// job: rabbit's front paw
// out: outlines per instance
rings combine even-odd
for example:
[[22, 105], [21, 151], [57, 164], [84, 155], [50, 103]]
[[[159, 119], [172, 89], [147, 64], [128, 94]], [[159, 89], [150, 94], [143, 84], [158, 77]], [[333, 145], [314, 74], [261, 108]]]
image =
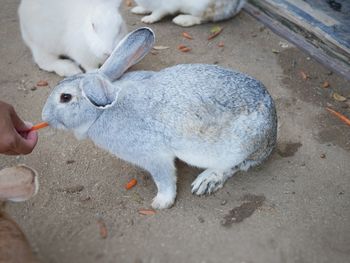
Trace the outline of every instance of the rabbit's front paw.
[[147, 10], [141, 6], [137, 6], [131, 9], [132, 14], [133, 13], [136, 14], [147, 14], [151, 12]]
[[167, 12], [163, 10], [157, 10], [153, 11], [151, 15], [145, 16], [140, 20], [144, 23], [145, 23], [149, 24], [154, 23], [160, 20], [166, 15], [167, 15]]
[[157, 22], [159, 20], [158, 18], [153, 16], [154, 15], [149, 15], [144, 17], [140, 20], [144, 23], [145, 23], [149, 24]]
[[161, 209], [170, 208], [174, 203], [175, 199], [175, 195], [164, 194], [158, 193], [156, 197], [153, 199], [152, 206], [155, 209]]
[[199, 24], [201, 24], [201, 18], [190, 15], [177, 15], [173, 20], [174, 23], [180, 26], [184, 27], [188, 27], [193, 26]]
[[197, 195], [210, 194], [214, 192], [223, 187], [224, 183], [226, 180], [224, 175], [223, 172], [210, 169], [207, 169], [198, 176], [195, 181], [191, 184], [192, 188], [192, 193]]
[[62, 76], [71, 76], [82, 73], [82, 70], [76, 65], [72, 62], [68, 61], [60, 60], [55, 63], [54, 71], [59, 75]]

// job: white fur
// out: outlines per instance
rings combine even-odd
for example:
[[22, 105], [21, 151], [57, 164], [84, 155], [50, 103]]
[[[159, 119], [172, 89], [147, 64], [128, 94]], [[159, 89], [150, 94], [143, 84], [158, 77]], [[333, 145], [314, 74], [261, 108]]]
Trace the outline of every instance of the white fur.
[[171, 15], [180, 14], [173, 19], [173, 22], [178, 25], [186, 27], [211, 21], [218, 21], [230, 18], [239, 13], [246, 1], [244, 0], [170, 0], [166, 1], [158, 0], [135, 0], [138, 6], [134, 7], [130, 12], [137, 14], [151, 14], [142, 18], [141, 21], [145, 23], [153, 23], [159, 21], [165, 16], [170, 14]]
[[[118, 11], [120, 0], [22, 0], [19, 9], [19, 14], [22, 36], [24, 41], [31, 50], [35, 61], [40, 68], [49, 71], [53, 71], [62, 76], [68, 76], [83, 72], [79, 66], [90, 72], [95, 69], [104, 62], [119, 41], [123, 38], [126, 33], [126, 27], [124, 22]], [[59, 59], [60, 55], [68, 56], [71, 59]]]
[[154, 209], [162, 209], [171, 207], [174, 204], [176, 196], [176, 189], [173, 191], [169, 191], [165, 194], [161, 193], [158, 192], [156, 196], [153, 200], [152, 204], [151, 204]]
[[226, 180], [225, 176], [223, 171], [212, 169], [206, 169], [200, 174], [198, 176], [191, 185], [192, 187], [192, 193], [194, 193], [198, 195], [202, 195], [206, 193], [210, 194], [223, 187], [224, 184]]

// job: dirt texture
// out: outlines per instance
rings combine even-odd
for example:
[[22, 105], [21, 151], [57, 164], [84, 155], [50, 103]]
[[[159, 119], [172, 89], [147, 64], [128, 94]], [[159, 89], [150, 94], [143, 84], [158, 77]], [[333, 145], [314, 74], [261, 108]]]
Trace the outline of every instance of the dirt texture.
[[[217, 37], [208, 42], [207, 38], [214, 24], [207, 24], [185, 29], [176, 26], [167, 18], [151, 27], [156, 33], [158, 45], [170, 47], [150, 54], [132, 69], [155, 70], [182, 63], [213, 63], [250, 74], [264, 83], [276, 102], [279, 122], [278, 149], [266, 163], [245, 173], [238, 173], [225, 184], [224, 188], [211, 196], [198, 197], [191, 194], [191, 183], [201, 171], [180, 162], [176, 162], [178, 177], [178, 193], [176, 202], [173, 208], [148, 215], [139, 214], [139, 209], [148, 209], [156, 191], [154, 183], [146, 172], [96, 147], [89, 140], [78, 141], [72, 134], [48, 128], [41, 130], [39, 143], [33, 153], [27, 156], [0, 156], [0, 168], [11, 166], [23, 163], [39, 171], [40, 189], [37, 195], [27, 202], [8, 204], [6, 210], [24, 230], [38, 258], [47, 263], [71, 262], [78, 263], [108, 262], [147, 263], [176, 263], [180, 262], [209, 263], [265, 263], [298, 262], [338, 263], [348, 262], [350, 255], [350, 128], [326, 111], [327, 106], [349, 116], [350, 83], [331, 72], [285, 41], [274, 34], [244, 12], [233, 19], [219, 23], [224, 29]], [[42, 71], [34, 64], [30, 52], [21, 39], [17, 14], [19, 0], [1, 0], [0, 19], [0, 99], [14, 105], [21, 117], [36, 123], [40, 121], [42, 107], [51, 90], [61, 78], [54, 74]], [[242, 221], [226, 227], [222, 225], [222, 220], [242, 205], [247, 210]], [[130, 7], [123, 6], [123, 14], [130, 30], [143, 26], [140, 16], [129, 13]], [[138, 179], [138, 184], [130, 190], [125, 190], [125, 184], [134, 178]], [[334, 91], [349, 98], [346, 102], [338, 102], [333, 97]], [[185, 53], [176, 48], [182, 43], [192, 50]], [[193, 41], [182, 37], [184, 30], [192, 36]], [[49, 86], [35, 86], [41, 80], [47, 81]], [[258, 200], [242, 198], [245, 196], [261, 196]], [[323, 81], [329, 81], [330, 87], [323, 88]], [[301, 70], [309, 76], [305, 81], [302, 77]]]

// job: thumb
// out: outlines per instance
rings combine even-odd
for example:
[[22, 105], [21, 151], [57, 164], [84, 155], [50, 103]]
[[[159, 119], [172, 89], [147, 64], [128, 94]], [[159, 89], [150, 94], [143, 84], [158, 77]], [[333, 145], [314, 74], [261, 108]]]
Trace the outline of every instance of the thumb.
[[26, 131], [30, 130], [32, 126], [32, 124], [25, 122], [19, 117], [15, 111], [16, 110], [12, 110], [10, 113], [11, 118], [15, 129], [19, 132]]
[[24, 138], [18, 135], [15, 149], [13, 150], [19, 154], [30, 154], [36, 145], [38, 140], [38, 135], [36, 131], [31, 131], [27, 134], [26, 138]]

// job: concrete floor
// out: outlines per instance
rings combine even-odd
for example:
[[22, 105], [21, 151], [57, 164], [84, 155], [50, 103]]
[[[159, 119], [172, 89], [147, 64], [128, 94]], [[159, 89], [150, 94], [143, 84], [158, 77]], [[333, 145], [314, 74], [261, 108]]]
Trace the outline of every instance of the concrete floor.
[[[186, 29], [195, 39], [191, 41], [181, 38], [183, 29], [166, 20], [151, 26], [157, 36], [157, 44], [171, 47], [154, 55], [150, 54], [134, 68], [138, 69], [157, 70], [180, 63], [214, 63], [250, 74], [264, 83], [276, 101], [279, 119], [278, 148], [267, 163], [246, 173], [239, 173], [227, 182], [224, 188], [213, 195], [206, 197], [193, 196], [190, 192], [190, 184], [200, 171], [178, 161], [178, 194], [175, 206], [169, 210], [159, 211], [153, 216], [143, 216], [138, 213], [139, 208], [148, 208], [157, 189], [147, 173], [97, 148], [90, 141], [78, 141], [70, 134], [48, 128], [40, 132], [40, 140], [34, 152], [30, 156], [9, 157], [0, 156], [0, 167], [24, 163], [40, 171], [41, 190], [33, 199], [25, 203], [7, 204], [7, 210], [23, 228], [39, 258], [44, 262], [128, 262], [132, 263], [213, 262], [255, 263], [308, 262], [350, 262], [350, 128], [328, 113], [324, 107], [329, 106], [350, 116], [349, 102], [337, 102], [331, 97], [334, 91], [350, 98], [350, 83], [332, 73], [289, 44], [289, 48], [281, 47], [283, 40], [272, 33], [243, 12], [234, 19], [220, 24], [225, 30], [216, 38], [209, 43], [206, 39], [213, 24], [208, 24]], [[14, 105], [24, 119], [34, 122], [40, 122], [41, 109], [51, 89], [60, 78], [54, 74], [41, 71], [33, 62], [30, 52], [21, 39], [16, 11], [19, 1], [1, 0], [0, 19], [0, 98]], [[123, 6], [123, 13], [130, 30], [141, 26], [140, 17], [129, 13]], [[100, 237], [97, 219], [102, 217], [108, 229], [108, 236], [105, 240]], [[139, 184], [127, 192], [123, 186], [132, 178], [137, 178]], [[190, 53], [181, 53], [176, 48], [181, 42], [193, 48]], [[39, 80], [47, 80], [51, 86], [32, 89]], [[246, 218], [239, 223], [231, 221], [234, 212]], [[305, 81], [301, 78], [300, 71], [305, 71], [311, 78]], [[67, 190], [83, 185], [83, 190], [73, 193]], [[325, 80], [329, 81], [330, 88], [325, 89], [321, 87]], [[225, 48], [218, 48], [218, 41], [224, 41]]]

